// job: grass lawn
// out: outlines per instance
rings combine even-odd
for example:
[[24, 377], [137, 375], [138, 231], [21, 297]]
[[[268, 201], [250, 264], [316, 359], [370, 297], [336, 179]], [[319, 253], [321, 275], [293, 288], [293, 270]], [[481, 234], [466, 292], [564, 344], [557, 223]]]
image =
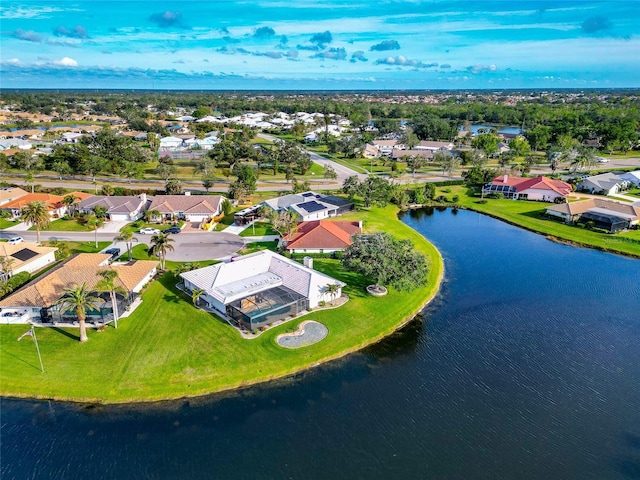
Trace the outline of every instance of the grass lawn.
[[9, 228], [16, 225], [20, 222], [16, 221], [12, 221], [2, 218], [0, 218], [0, 230]]
[[256, 242], [248, 243], [237, 253], [244, 255], [257, 252], [263, 250], [269, 250], [277, 252], [278, 241], [269, 241], [265, 242]]
[[264, 236], [265, 235], [279, 235], [272, 227], [271, 223], [267, 222], [262, 222], [258, 221], [248, 227], [240, 233], [240, 237]]
[[[41, 229], [41, 231], [54, 231], [77, 232], [82, 232], [93, 231], [86, 226], [79, 223], [77, 219], [73, 218], [63, 218], [52, 221], [47, 228]], [[33, 226], [28, 230], [33, 231], [37, 229]]]
[[[143, 302], [131, 316], [120, 321], [118, 329], [110, 328], [103, 332], [91, 330], [87, 344], [77, 342], [77, 329], [38, 328], [38, 339], [46, 372], [40, 372], [33, 342], [15, 340], [27, 330], [25, 326], [0, 325], [0, 395], [67, 399], [96, 402], [120, 402], [167, 399], [207, 393], [244, 386], [292, 374], [322, 362], [337, 358], [377, 341], [392, 332], [419, 312], [426, 301], [436, 294], [443, 271], [442, 260], [437, 250], [419, 234], [397, 220], [396, 209], [390, 206], [349, 214], [364, 221], [370, 230], [380, 227], [396, 236], [412, 240], [416, 248], [428, 256], [430, 267], [428, 282], [412, 292], [398, 292], [391, 288], [387, 297], [377, 298], [369, 296], [364, 289], [369, 282], [360, 276], [343, 270], [336, 260], [316, 259], [314, 267], [348, 283], [344, 290], [351, 300], [340, 308], [314, 312], [273, 329], [252, 340], [241, 339], [237, 331], [215, 317], [192, 306], [189, 298], [175, 288], [176, 279], [170, 272], [150, 285], [143, 295]], [[319, 320], [329, 328], [329, 336], [318, 344], [295, 350], [281, 349], [274, 340], [278, 334], [296, 329], [300, 322], [309, 319]]]
[[[487, 199], [487, 203], [479, 203], [480, 198], [471, 196], [470, 190], [463, 186], [449, 186], [436, 188], [436, 196], [443, 195], [451, 200], [454, 194], [459, 196], [458, 205], [483, 213], [487, 214], [538, 233], [558, 239], [575, 243], [605, 251], [640, 257], [640, 229], [616, 234], [607, 234], [595, 232], [548, 219], [544, 214], [546, 208], [549, 204], [540, 202], [518, 201], [503, 199]], [[443, 192], [450, 189], [450, 193]]]

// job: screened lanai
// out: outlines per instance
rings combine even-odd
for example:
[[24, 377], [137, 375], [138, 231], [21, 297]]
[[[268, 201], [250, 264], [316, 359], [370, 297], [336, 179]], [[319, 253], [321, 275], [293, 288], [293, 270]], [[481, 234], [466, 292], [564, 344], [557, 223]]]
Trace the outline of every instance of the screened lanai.
[[308, 299], [305, 297], [284, 286], [279, 286], [253, 294], [247, 296], [241, 299], [236, 300], [227, 305], [227, 314], [235, 320], [240, 322], [248, 329], [253, 330], [286, 318], [287, 316], [296, 315], [308, 308]]

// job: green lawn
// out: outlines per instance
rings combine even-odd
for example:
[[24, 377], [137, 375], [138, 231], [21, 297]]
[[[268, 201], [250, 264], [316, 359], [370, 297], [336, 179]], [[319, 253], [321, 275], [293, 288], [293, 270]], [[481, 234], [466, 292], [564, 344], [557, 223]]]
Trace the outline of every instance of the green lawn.
[[254, 242], [248, 243], [237, 253], [244, 255], [257, 252], [263, 250], [269, 250], [277, 252], [277, 247], [279, 242], [277, 241], [258, 242]]
[[270, 222], [260, 222], [258, 221], [248, 227], [240, 233], [240, 237], [262, 236], [267, 235], [279, 235], [272, 227]]
[[[48, 227], [41, 229], [41, 231], [54, 231], [77, 232], [83, 232], [92, 231], [88, 227], [78, 222], [78, 220], [74, 218], [61, 218], [51, 222]], [[34, 231], [37, 229], [33, 226], [28, 230]]]
[[3, 218], [0, 218], [0, 230], [2, 230], [16, 225], [20, 222], [15, 221], [11, 221]]
[[[454, 194], [459, 196], [458, 205], [467, 208], [490, 215], [527, 229], [559, 240], [571, 242], [605, 251], [640, 257], [640, 229], [616, 234], [607, 234], [595, 232], [549, 219], [544, 214], [546, 207], [551, 204], [539, 202], [517, 201], [502, 199], [486, 199], [488, 203], [479, 203], [481, 198], [470, 196], [469, 188], [462, 186], [449, 186], [436, 188], [436, 196], [441, 194], [451, 200]], [[444, 190], [451, 190], [445, 194]]]
[[[418, 313], [426, 301], [436, 294], [443, 271], [442, 259], [436, 249], [420, 235], [397, 220], [395, 207], [389, 207], [349, 214], [364, 220], [369, 230], [380, 227], [397, 236], [411, 239], [419, 250], [428, 255], [430, 266], [428, 283], [411, 292], [398, 292], [392, 289], [386, 297], [374, 298], [365, 293], [366, 279], [343, 270], [336, 260], [316, 259], [315, 267], [346, 282], [345, 292], [351, 300], [340, 308], [314, 312], [266, 332], [256, 339], [242, 340], [237, 331], [215, 317], [193, 307], [189, 299], [175, 288], [176, 279], [171, 272], [149, 286], [144, 294], [142, 305], [129, 317], [120, 321], [118, 330], [110, 328], [103, 332], [91, 330], [87, 344], [77, 342], [77, 329], [38, 328], [37, 333], [46, 373], [40, 373], [33, 342], [15, 340], [26, 330], [25, 326], [0, 326], [1, 395], [67, 399], [96, 402], [119, 402], [166, 399], [203, 394], [252, 384], [292, 374], [327, 360], [338, 358], [383, 338]], [[296, 351], [278, 347], [274, 338], [279, 334], [293, 329], [305, 319], [315, 319], [327, 325], [330, 334], [322, 342]]]

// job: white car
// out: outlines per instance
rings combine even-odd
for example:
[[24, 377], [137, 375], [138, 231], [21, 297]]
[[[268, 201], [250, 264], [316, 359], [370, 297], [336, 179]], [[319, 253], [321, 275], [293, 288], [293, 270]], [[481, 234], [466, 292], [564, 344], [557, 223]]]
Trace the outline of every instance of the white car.
[[19, 236], [15, 236], [17, 237], [12, 237], [8, 239], [8, 243], [12, 245], [14, 245], [23, 242], [23, 238]]
[[160, 233], [160, 230], [155, 228], [147, 227], [148, 228], [144, 228], [139, 231], [139, 234], [150, 235], [156, 235]]
[[609, 161], [609, 159], [600, 157], [598, 159], [597, 157], [597, 162], [600, 163], [608, 163]]

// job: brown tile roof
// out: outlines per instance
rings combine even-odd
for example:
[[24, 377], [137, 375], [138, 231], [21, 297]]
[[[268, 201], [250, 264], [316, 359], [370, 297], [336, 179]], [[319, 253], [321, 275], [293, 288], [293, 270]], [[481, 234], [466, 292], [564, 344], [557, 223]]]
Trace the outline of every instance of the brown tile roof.
[[634, 216], [640, 219], [640, 206], [636, 206], [631, 204], [595, 198], [591, 198], [585, 200], [561, 204], [547, 207], [547, 210], [555, 211], [573, 216], [582, 214], [594, 208], [598, 208], [610, 210], [616, 212]]
[[287, 245], [287, 249], [343, 249], [350, 245], [352, 235], [362, 233], [358, 221], [337, 221], [319, 220], [315, 221], [305, 222], [300, 224], [297, 232], [291, 238]]
[[43, 307], [50, 306], [62, 296], [65, 289], [86, 283], [89, 288], [93, 288], [100, 279], [98, 272], [107, 269], [112, 269], [118, 272], [119, 281], [122, 287], [130, 291], [141, 281], [159, 264], [155, 261], [134, 261], [121, 265], [108, 265], [107, 262], [111, 256], [107, 254], [77, 254], [59, 265], [44, 275], [34, 280], [19, 290], [0, 301], [0, 307], [7, 306]]
[[43, 193], [29, 193], [21, 197], [2, 206], [3, 209], [22, 209], [29, 203], [36, 201], [44, 201], [48, 206], [49, 210], [53, 210], [62, 207], [61, 201], [64, 197], [59, 195], [55, 195]]
[[159, 195], [154, 197], [148, 210], [157, 210], [163, 214], [180, 212], [196, 214], [200, 213], [205, 214], [218, 213], [220, 205], [224, 198], [219, 195], [212, 196], [202, 195]]

